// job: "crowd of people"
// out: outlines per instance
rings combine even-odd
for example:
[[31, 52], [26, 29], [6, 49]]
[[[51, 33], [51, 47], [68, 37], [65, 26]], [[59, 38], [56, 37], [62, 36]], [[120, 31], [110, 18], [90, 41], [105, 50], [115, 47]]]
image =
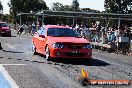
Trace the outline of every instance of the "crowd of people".
[[121, 53], [125, 54], [132, 51], [132, 29], [127, 26], [128, 25], [123, 25], [123, 26], [119, 28], [117, 27], [102, 27], [100, 23], [101, 22], [96, 21], [98, 22], [92, 23], [91, 27], [88, 27], [84, 25], [78, 26], [80, 25], [77, 25], [74, 27], [82, 36], [86, 38], [91, 42], [96, 42], [102, 44], [107, 44], [113, 46], [115, 48], [116, 46], [116, 50], [118, 47], [118, 49]]
[[20, 35], [22, 32], [25, 32], [25, 35], [27, 33], [33, 35], [37, 30], [36, 31], [36, 26], [35, 22], [31, 22], [33, 23], [26, 23], [21, 25], [17, 33], [18, 34]]

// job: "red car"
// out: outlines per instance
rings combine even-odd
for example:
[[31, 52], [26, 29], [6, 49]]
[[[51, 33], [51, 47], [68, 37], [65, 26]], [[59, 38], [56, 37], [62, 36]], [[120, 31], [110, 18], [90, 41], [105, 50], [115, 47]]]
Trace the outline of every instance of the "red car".
[[11, 36], [11, 30], [9, 26], [8, 26], [6, 22], [0, 22], [0, 34], [3, 36]]
[[70, 27], [54, 25], [46, 25], [45, 27], [41, 27], [34, 35], [32, 39], [33, 45], [32, 50], [35, 55], [36, 51], [38, 53], [43, 54], [45, 55], [47, 60], [51, 59], [52, 58], [81, 58], [86, 60], [90, 60], [92, 56], [92, 47], [89, 42], [85, 39], [79, 36], [78, 32], [76, 32], [76, 30], [70, 28]]

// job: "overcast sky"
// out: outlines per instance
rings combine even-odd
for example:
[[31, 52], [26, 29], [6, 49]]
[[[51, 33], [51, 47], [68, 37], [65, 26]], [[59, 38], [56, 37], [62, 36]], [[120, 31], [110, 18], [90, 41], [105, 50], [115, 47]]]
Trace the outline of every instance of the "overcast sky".
[[[104, 9], [104, 0], [79, 0], [80, 6], [80, 8], [89, 8], [98, 10], [103, 11]], [[59, 2], [63, 4], [64, 5], [71, 5], [72, 4], [72, 0], [44, 0], [49, 8], [50, 7], [52, 6], [52, 3], [57, 2]], [[3, 9], [4, 14], [9, 13], [9, 8], [7, 4], [10, 0], [0, 0], [1, 1], [4, 8]]]

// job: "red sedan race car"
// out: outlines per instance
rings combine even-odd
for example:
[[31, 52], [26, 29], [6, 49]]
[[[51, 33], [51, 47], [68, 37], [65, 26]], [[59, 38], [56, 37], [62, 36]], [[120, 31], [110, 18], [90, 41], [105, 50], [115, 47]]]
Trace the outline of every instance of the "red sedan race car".
[[45, 27], [41, 27], [34, 35], [32, 39], [33, 44], [32, 48], [32, 52], [35, 54], [36, 53], [44, 54], [45, 55], [47, 60], [49, 60], [55, 58], [80, 58], [86, 60], [90, 60], [92, 56], [92, 47], [89, 42], [85, 39], [81, 37], [80, 36], [76, 30], [70, 28], [70, 27], [54, 25], [46, 25]]
[[6, 22], [0, 22], [0, 35], [5, 36], [11, 36], [11, 30], [9, 26], [8, 26]]

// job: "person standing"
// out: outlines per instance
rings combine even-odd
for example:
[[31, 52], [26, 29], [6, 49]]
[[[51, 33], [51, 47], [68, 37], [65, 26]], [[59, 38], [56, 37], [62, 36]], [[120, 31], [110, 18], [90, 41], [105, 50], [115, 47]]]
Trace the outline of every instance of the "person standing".
[[36, 26], [34, 22], [32, 24], [32, 34], [30, 35], [33, 35], [36, 31]]
[[31, 34], [32, 26], [30, 22], [28, 25], [28, 33]]
[[17, 33], [18, 34], [20, 35], [24, 30], [24, 23], [20, 28]]
[[26, 23], [24, 27], [25, 31], [25, 34], [28, 33], [28, 24]]

